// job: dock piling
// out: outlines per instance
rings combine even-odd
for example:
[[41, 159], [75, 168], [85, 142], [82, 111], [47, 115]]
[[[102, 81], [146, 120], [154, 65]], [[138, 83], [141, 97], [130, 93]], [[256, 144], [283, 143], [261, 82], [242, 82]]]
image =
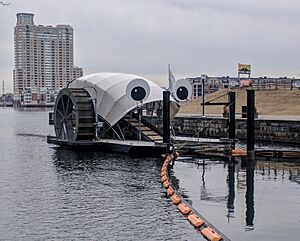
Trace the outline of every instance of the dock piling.
[[254, 153], [254, 144], [255, 132], [254, 127], [255, 127], [254, 123], [255, 105], [255, 91], [252, 89], [248, 89], [247, 92], [247, 154], [248, 160], [254, 160], [255, 156]]
[[234, 149], [235, 149], [235, 133], [236, 129], [235, 116], [235, 101], [236, 93], [230, 91], [228, 96], [229, 100], [229, 139], [232, 140], [231, 148]]
[[255, 212], [254, 201], [254, 172], [256, 163], [254, 160], [250, 160], [250, 162], [248, 158], [246, 173], [246, 197], [245, 195], [246, 201], [246, 231], [254, 230], [254, 216]]
[[168, 91], [163, 91], [163, 142], [169, 144], [170, 142], [170, 92]]
[[[234, 160], [231, 160], [228, 165], [228, 191], [227, 206], [228, 212], [227, 216], [228, 220], [234, 217], [234, 211], [235, 189], [235, 164]], [[234, 159], [234, 157], [231, 157], [231, 159]]]

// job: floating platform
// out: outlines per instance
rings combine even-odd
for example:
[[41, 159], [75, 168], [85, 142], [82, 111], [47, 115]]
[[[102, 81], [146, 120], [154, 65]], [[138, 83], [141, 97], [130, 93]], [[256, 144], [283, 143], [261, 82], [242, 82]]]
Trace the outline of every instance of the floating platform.
[[78, 141], [60, 140], [53, 136], [47, 136], [47, 143], [52, 144], [58, 145], [62, 147], [74, 150], [82, 150], [86, 151], [87, 150], [94, 151], [109, 152], [124, 153], [132, 156], [136, 156], [159, 157], [166, 152], [167, 145], [163, 143], [158, 143], [146, 141], [126, 140], [105, 139], [95, 140], [76, 140]]
[[273, 150], [255, 150], [255, 155], [256, 159], [258, 159], [268, 161], [287, 162], [292, 162], [299, 163], [300, 161], [300, 151], [298, 150], [283, 150], [275, 149]]
[[203, 138], [199, 138], [181, 137], [175, 136], [177, 137], [173, 139], [174, 143], [174, 146], [178, 148], [179, 152], [184, 155], [204, 156], [213, 157], [227, 157], [230, 152], [230, 149], [231, 141], [227, 139], [221, 139]]

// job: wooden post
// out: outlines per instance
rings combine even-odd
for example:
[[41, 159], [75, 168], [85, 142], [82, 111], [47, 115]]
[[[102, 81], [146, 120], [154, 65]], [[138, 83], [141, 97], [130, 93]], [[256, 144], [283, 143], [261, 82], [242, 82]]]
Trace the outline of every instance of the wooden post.
[[254, 216], [255, 212], [254, 207], [254, 176], [255, 162], [253, 161], [248, 161], [246, 173], [246, 226], [247, 230], [253, 230], [254, 228]]
[[232, 159], [228, 165], [228, 197], [227, 202], [228, 216], [227, 214], [228, 219], [234, 217], [234, 208], [235, 190], [235, 168], [234, 157], [231, 157], [231, 159]]
[[255, 91], [252, 89], [248, 89], [247, 92], [247, 154], [248, 160], [254, 160], [255, 156], [254, 155], [254, 144], [255, 132], [254, 127], [255, 127], [254, 123], [255, 109]]
[[163, 142], [169, 144], [170, 142], [170, 92], [168, 91], [163, 91]]
[[235, 149], [235, 133], [236, 129], [235, 116], [235, 101], [236, 93], [234, 92], [229, 92], [229, 96], [228, 94], [229, 100], [229, 139], [233, 141], [232, 142], [231, 148], [234, 149]]

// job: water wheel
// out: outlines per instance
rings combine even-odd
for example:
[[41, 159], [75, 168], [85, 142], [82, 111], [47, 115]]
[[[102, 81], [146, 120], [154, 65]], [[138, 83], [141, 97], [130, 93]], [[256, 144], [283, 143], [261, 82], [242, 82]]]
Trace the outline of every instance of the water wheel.
[[88, 92], [84, 89], [64, 88], [59, 93], [56, 99], [54, 110], [54, 124], [56, 136], [57, 139], [70, 141], [85, 140], [91, 140], [95, 138], [95, 115], [93, 102]]

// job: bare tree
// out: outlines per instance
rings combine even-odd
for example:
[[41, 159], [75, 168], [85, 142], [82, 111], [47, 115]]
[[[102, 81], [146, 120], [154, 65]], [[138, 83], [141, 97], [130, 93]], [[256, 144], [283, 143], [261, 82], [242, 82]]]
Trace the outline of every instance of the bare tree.
[[0, 4], [4, 6], [7, 6], [11, 4], [12, 3], [6, 3], [1, 1]]

